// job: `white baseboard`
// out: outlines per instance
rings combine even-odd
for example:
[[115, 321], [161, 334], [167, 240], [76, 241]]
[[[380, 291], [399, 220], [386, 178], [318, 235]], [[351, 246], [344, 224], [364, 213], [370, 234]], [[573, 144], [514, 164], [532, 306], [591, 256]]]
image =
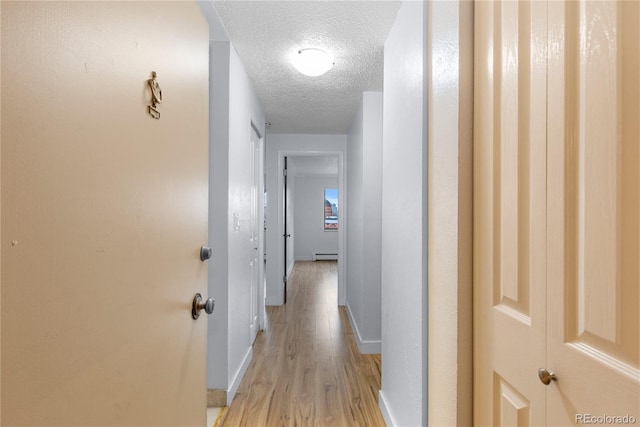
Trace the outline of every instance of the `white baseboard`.
[[295, 259], [288, 267], [286, 275], [287, 278], [289, 278], [294, 268], [295, 264]]
[[323, 260], [338, 260], [338, 253], [331, 253], [315, 252], [314, 251], [312, 260], [314, 261]]
[[227, 394], [227, 406], [230, 405], [245, 374], [249, 366], [253, 353], [253, 347], [250, 347], [245, 356], [229, 387]]
[[363, 340], [352, 312], [347, 301], [346, 307], [348, 316], [356, 341], [359, 350], [361, 354], [381, 354], [381, 340]]
[[384, 420], [387, 427], [393, 427], [399, 425], [395, 421], [388, 406], [387, 402], [381, 389], [379, 392], [379, 407]]

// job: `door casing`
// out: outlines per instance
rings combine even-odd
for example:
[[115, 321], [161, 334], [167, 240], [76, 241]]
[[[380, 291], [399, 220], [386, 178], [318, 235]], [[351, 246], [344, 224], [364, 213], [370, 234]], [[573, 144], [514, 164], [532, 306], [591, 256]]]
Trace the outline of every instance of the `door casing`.
[[[346, 189], [344, 182], [344, 168], [343, 151], [338, 151], [302, 150], [298, 151], [294, 150], [280, 150], [278, 153], [278, 186], [279, 187], [277, 204], [278, 208], [278, 236], [284, 236], [283, 210], [284, 206], [283, 194], [284, 190], [284, 178], [282, 171], [284, 168], [284, 159], [288, 156], [295, 156], [334, 155], [338, 157], [338, 176], [339, 204], [342, 217], [346, 217], [347, 210], [345, 193]], [[338, 305], [344, 305], [346, 301], [345, 272], [344, 264], [346, 260], [345, 251], [346, 229], [348, 225], [343, 221], [338, 229]], [[280, 237], [278, 249], [275, 253], [278, 254], [277, 264], [280, 269], [280, 278], [285, 276], [283, 255], [284, 253], [284, 241]]]

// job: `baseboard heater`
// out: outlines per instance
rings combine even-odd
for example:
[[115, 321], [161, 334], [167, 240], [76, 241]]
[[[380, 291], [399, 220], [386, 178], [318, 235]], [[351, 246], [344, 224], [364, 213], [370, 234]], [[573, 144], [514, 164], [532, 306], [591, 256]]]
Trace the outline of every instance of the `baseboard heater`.
[[338, 260], [338, 254], [336, 253], [314, 253], [313, 256], [313, 261], [332, 260]]

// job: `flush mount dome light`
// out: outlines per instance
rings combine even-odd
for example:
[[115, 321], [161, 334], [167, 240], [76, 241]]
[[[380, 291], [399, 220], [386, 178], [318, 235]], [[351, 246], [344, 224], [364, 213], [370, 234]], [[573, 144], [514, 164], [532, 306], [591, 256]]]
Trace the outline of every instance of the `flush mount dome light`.
[[323, 50], [316, 48], [305, 48], [297, 51], [292, 58], [292, 63], [297, 70], [303, 74], [309, 76], [319, 76], [330, 70], [334, 64], [333, 56]]

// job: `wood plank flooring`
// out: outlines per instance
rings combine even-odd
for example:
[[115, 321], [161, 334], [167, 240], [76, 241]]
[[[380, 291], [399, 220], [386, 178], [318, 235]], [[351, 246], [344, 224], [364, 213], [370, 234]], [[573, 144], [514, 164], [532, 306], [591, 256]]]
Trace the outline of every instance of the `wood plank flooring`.
[[361, 355], [357, 348], [345, 309], [337, 306], [337, 263], [333, 261], [297, 262], [288, 284], [288, 300], [285, 306], [267, 307], [267, 332], [260, 332], [255, 342], [253, 359], [225, 418], [224, 427], [246, 426], [253, 427], [288, 426], [385, 426], [377, 401], [380, 385], [380, 355]]

